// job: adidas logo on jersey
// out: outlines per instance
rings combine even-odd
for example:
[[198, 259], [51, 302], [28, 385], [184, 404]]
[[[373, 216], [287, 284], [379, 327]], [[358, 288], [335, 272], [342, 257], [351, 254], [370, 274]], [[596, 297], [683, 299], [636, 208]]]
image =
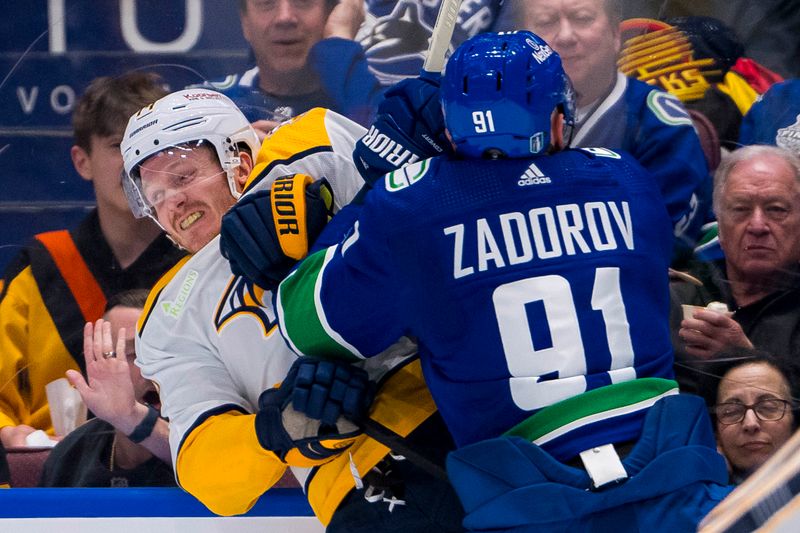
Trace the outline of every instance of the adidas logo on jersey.
[[362, 138], [362, 142], [373, 152], [396, 168], [416, 162], [419, 158], [410, 151], [383, 133], [382, 133], [373, 126], [371, 126], [367, 134]]
[[551, 179], [543, 174], [539, 168], [534, 164], [532, 163], [526, 170], [524, 174], [519, 179], [517, 183], [519, 186], [523, 186], [547, 184], [551, 183]]

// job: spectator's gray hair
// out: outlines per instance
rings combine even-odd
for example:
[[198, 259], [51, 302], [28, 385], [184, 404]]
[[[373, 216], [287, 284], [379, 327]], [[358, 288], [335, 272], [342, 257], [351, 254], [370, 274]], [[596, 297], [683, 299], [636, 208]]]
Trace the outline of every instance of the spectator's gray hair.
[[748, 145], [724, 156], [714, 175], [713, 200], [713, 210], [719, 218], [722, 195], [729, 176], [737, 165], [745, 161], [764, 156], [774, 156], [783, 160], [794, 170], [794, 177], [797, 184], [800, 185], [800, 158], [791, 151], [776, 146], [766, 145]]

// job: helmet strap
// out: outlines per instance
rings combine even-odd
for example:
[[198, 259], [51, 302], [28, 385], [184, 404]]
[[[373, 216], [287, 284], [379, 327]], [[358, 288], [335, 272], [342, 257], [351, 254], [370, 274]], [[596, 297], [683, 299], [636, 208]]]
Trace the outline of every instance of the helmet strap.
[[236, 180], [237, 176], [237, 170], [241, 163], [241, 159], [238, 155], [232, 157], [227, 161], [223, 165], [225, 169], [229, 190], [233, 198], [237, 200], [242, 196], [238, 189]]

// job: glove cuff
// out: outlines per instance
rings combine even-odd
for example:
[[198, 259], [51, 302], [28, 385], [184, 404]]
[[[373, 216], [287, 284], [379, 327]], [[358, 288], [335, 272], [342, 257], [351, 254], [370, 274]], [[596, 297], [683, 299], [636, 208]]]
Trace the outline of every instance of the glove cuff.
[[279, 243], [284, 254], [292, 259], [299, 260], [306, 256], [309, 247], [306, 223], [306, 188], [312, 181], [310, 176], [298, 173], [277, 178], [272, 186], [270, 200], [272, 212]]
[[367, 133], [358, 142], [358, 146], [354, 154], [354, 163], [367, 184], [371, 186], [382, 176], [407, 164], [411, 164], [427, 156], [421, 151], [413, 150], [414, 141], [398, 129], [391, 117], [382, 116], [372, 125]]

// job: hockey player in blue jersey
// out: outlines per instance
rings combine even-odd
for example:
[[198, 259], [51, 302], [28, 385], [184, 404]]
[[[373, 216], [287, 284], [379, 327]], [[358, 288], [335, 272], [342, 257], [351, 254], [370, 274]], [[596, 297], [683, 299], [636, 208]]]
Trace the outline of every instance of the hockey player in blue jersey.
[[[311, 255], [280, 286], [277, 302], [282, 332], [298, 354], [357, 359], [373, 356], [406, 334], [417, 338], [426, 382], [460, 449], [449, 456], [448, 471], [468, 514], [464, 526], [479, 530], [515, 530], [529, 526], [557, 530], [606, 525], [621, 517], [617, 530], [666, 526], [689, 531], [720, 497], [727, 475], [723, 459], [715, 451], [710, 424], [700, 399], [676, 396], [668, 322], [668, 269], [672, 242], [671, 223], [655, 181], [631, 156], [600, 148], [564, 150], [573, 115], [573, 93], [557, 54], [534, 34], [483, 34], [464, 43], [450, 59], [441, 87], [445, 121], [457, 154], [422, 161], [387, 174], [368, 194], [358, 221], [341, 243]], [[637, 441], [624, 463], [613, 446]], [[521, 488], [540, 501], [515, 500]], [[586, 470], [563, 464], [581, 458]], [[657, 501], [669, 502], [670, 513], [658, 509]], [[670, 457], [690, 465], [677, 467]]]

